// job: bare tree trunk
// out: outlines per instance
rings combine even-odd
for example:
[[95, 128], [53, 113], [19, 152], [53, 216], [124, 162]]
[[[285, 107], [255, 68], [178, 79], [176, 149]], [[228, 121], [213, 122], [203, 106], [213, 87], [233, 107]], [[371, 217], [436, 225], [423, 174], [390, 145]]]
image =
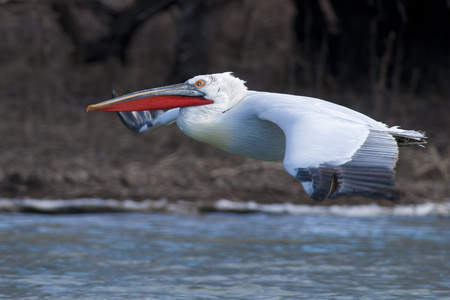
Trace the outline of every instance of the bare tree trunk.
[[[58, 20], [61, 26], [72, 40], [75, 46], [75, 57], [77, 61], [88, 62], [103, 60], [111, 56], [117, 57], [124, 61], [126, 60], [126, 53], [129, 43], [137, 28], [145, 21], [161, 11], [167, 8], [176, 2], [175, 0], [137, 0], [130, 6], [121, 11], [117, 11], [109, 7], [100, 0], [84, 1], [63, 1], [53, 0], [51, 7], [59, 16]], [[90, 10], [99, 17], [109, 20], [108, 29], [107, 33], [94, 41], [86, 41], [75, 14], [73, 10], [77, 7], [82, 7]]]
[[228, 1], [218, 0], [209, 1], [199, 0], [193, 0], [191, 1], [182, 1], [179, 3], [182, 11], [182, 17], [178, 24], [177, 33], [177, 39], [175, 44], [176, 50], [176, 54], [174, 67], [172, 71], [172, 80], [178, 82], [183, 81], [196, 75], [203, 74], [210, 72], [209, 67], [210, 50], [211, 50], [210, 44], [212, 39], [214, 20], [214, 14], [219, 8]]

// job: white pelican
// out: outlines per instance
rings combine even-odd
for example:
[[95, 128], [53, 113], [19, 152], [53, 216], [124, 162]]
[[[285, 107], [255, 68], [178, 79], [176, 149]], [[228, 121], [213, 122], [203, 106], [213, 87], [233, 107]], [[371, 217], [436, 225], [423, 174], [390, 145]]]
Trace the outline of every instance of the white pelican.
[[398, 145], [425, 144], [425, 136], [421, 132], [390, 127], [367, 116], [345, 107], [322, 100], [308, 97], [248, 90], [243, 81], [229, 73], [201, 75], [188, 80], [184, 83], [135, 92], [96, 104], [90, 105], [86, 110], [118, 111], [122, 121], [129, 129], [138, 132], [175, 122], [182, 131], [191, 138], [204, 142], [230, 153], [265, 161], [282, 161], [286, 171], [301, 182], [306, 192], [315, 200], [322, 200], [347, 195], [354, 195], [395, 199], [400, 196], [400, 191], [395, 187], [394, 176], [394, 169], [398, 156]]

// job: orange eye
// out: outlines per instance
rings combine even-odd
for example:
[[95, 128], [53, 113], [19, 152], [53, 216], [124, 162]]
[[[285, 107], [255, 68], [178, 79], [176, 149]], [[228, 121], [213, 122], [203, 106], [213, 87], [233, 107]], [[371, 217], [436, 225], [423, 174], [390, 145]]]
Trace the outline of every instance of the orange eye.
[[194, 85], [199, 88], [204, 87], [206, 84], [207, 83], [203, 80], [199, 80], [195, 82]]

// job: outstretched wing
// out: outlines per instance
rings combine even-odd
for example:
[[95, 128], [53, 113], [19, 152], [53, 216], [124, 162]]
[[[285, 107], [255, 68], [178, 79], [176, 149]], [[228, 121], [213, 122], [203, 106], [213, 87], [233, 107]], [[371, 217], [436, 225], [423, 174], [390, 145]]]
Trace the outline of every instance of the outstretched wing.
[[249, 96], [264, 99], [258, 102], [263, 105], [258, 114], [259, 118], [277, 124], [285, 134], [286, 146], [283, 164], [287, 171], [301, 182], [306, 192], [315, 200], [323, 200], [329, 197], [333, 198], [345, 195], [356, 195], [394, 199], [399, 197], [400, 191], [395, 188], [394, 175], [394, 169], [398, 155], [398, 148], [395, 140], [387, 131], [386, 126], [350, 109], [324, 101], [311, 98], [265, 93], [255, 94]]

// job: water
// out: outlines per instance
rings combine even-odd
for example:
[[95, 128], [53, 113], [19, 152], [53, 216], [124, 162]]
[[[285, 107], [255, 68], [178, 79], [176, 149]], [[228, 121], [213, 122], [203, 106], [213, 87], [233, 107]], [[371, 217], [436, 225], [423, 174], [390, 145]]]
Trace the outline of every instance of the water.
[[0, 218], [0, 299], [257, 299], [450, 299], [450, 218], [435, 216], [373, 216], [369, 217], [325, 215], [307, 215], [231, 214], [218, 213], [187, 215], [133, 213], [60, 215], [1, 213]]

